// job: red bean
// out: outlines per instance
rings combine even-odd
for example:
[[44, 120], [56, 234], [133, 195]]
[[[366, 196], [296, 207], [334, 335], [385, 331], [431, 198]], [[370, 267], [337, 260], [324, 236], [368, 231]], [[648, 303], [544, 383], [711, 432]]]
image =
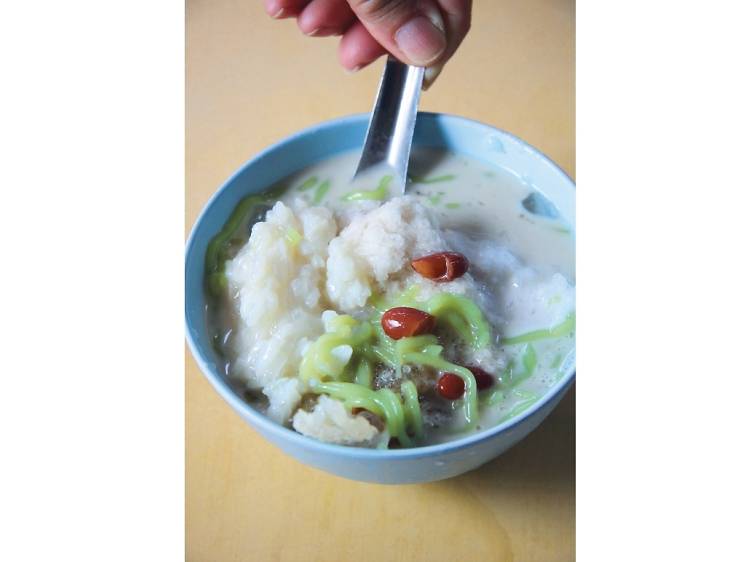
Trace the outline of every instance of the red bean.
[[[438, 381], [437, 389], [440, 395], [447, 399], [454, 400], [460, 398], [465, 393], [465, 385], [463, 379], [459, 376], [453, 373], [444, 373]], [[476, 381], [477, 391], [483, 391], [494, 385], [494, 377], [479, 367], [466, 367], [473, 375]]]
[[467, 367], [473, 374], [477, 384], [477, 390], [482, 391], [487, 389], [494, 385], [494, 377], [482, 369], [478, 367]]
[[460, 398], [464, 393], [465, 387], [463, 379], [459, 376], [453, 373], [444, 373], [438, 381], [437, 386], [438, 393], [446, 399], [453, 400]]
[[468, 259], [462, 254], [454, 252], [441, 252], [425, 256], [413, 260], [411, 264], [413, 269], [422, 276], [437, 282], [448, 282], [460, 277], [466, 273], [469, 267]]
[[420, 335], [431, 332], [435, 326], [436, 320], [434, 316], [420, 310], [408, 307], [396, 307], [386, 311], [381, 318], [381, 325], [386, 335], [393, 339], [397, 340], [402, 338]]

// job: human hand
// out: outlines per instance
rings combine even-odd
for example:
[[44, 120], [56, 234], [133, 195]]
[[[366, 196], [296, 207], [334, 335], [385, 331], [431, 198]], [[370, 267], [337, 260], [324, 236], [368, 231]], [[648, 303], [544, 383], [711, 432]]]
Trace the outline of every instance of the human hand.
[[387, 52], [406, 63], [427, 68], [425, 75], [425, 86], [429, 86], [435, 79], [446, 62], [454, 53], [468, 32], [470, 25], [471, 0], [264, 0], [267, 13], [277, 19], [295, 17], [301, 32], [314, 37], [341, 36], [338, 51], [338, 57], [342, 67], [354, 72], [369, 64]]

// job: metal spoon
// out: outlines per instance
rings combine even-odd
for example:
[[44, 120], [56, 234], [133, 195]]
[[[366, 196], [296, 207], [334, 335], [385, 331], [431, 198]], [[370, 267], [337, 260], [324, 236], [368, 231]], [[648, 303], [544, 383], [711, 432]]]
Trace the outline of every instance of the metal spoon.
[[389, 174], [393, 177], [391, 185], [403, 195], [407, 180], [407, 171], [419, 100], [424, 74], [424, 68], [407, 65], [389, 56], [382, 76], [369, 124], [361, 156], [352, 182], [371, 172], [376, 171], [380, 174]]

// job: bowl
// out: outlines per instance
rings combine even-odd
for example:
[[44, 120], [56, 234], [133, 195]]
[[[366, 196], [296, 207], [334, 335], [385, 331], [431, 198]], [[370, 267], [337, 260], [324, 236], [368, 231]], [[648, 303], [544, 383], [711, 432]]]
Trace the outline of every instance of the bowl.
[[[221, 364], [212, 347], [206, 321], [206, 301], [203, 282], [204, 258], [208, 243], [221, 228], [238, 202], [246, 195], [259, 192], [293, 172], [341, 152], [361, 147], [370, 116], [363, 114], [337, 119], [313, 126], [284, 139], [249, 160], [212, 196], [197, 219], [187, 243], [185, 281], [187, 340], [198, 365], [213, 387], [250, 426], [286, 453], [306, 464], [339, 476], [362, 481], [391, 484], [419, 483], [449, 478], [476, 468], [498, 456], [534, 430], [558, 403], [574, 380], [576, 368], [571, 364], [557, 383], [538, 402], [518, 416], [492, 428], [446, 443], [409, 449], [379, 450], [341, 446], [320, 442], [277, 424], [249, 405], [233, 389], [223, 374]], [[514, 172], [533, 185], [552, 201], [569, 224], [575, 224], [575, 187], [571, 179], [557, 166], [539, 151], [509, 133], [469, 119], [445, 114], [419, 113], [413, 145], [448, 149]]]

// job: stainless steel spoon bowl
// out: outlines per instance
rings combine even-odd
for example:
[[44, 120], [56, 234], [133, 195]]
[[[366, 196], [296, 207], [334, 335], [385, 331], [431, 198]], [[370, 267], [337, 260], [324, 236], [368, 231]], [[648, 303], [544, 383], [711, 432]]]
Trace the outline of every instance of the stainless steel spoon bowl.
[[379, 175], [388, 174], [392, 176], [391, 186], [402, 194], [405, 192], [409, 158], [424, 74], [424, 68], [407, 65], [389, 56], [382, 76], [366, 135], [362, 153], [352, 182], [376, 170]]

